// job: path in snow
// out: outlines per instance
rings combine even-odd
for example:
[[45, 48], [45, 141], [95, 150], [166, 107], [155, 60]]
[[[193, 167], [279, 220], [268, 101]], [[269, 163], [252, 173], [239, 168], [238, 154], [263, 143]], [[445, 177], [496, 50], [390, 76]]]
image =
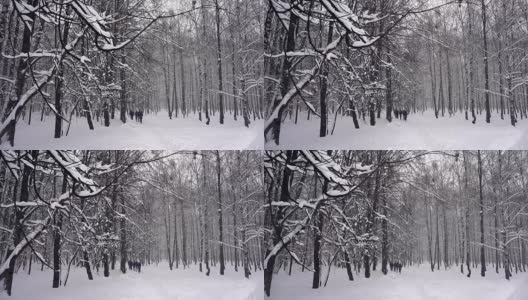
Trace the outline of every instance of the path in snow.
[[292, 299], [315, 300], [331, 299], [336, 300], [348, 300], [352, 299], [371, 300], [467, 300], [471, 299], [486, 300], [515, 300], [528, 299], [528, 273], [515, 273], [510, 281], [505, 280], [503, 273], [497, 274], [492, 268], [486, 273], [486, 277], [481, 277], [478, 269], [473, 270], [472, 278], [468, 278], [460, 272], [458, 266], [447, 270], [442, 269], [431, 273], [429, 266], [425, 264], [419, 267], [404, 268], [402, 274], [390, 273], [384, 277], [380, 270], [374, 271], [370, 279], [365, 279], [362, 274], [354, 273], [355, 281], [351, 282], [347, 280], [346, 270], [342, 269], [332, 269], [327, 287], [322, 287], [317, 290], [311, 289], [312, 279], [312, 272], [300, 272], [294, 273], [290, 276], [283, 272], [273, 277], [271, 300], [285, 300]]
[[516, 290], [514, 292], [507, 300], [526, 300], [528, 297], [528, 278], [526, 278], [524, 282], [525, 283], [520, 284]]
[[[508, 119], [501, 120], [499, 116], [494, 115], [491, 124], [487, 124], [480, 115], [476, 124], [466, 121], [463, 114], [458, 114], [452, 117], [436, 119], [433, 112], [428, 111], [424, 113], [411, 114], [407, 122], [402, 120], [394, 120], [391, 124], [384, 119], [377, 119], [377, 125], [373, 127], [361, 120], [359, 129], [355, 129], [351, 117], [338, 118], [334, 134], [323, 138], [319, 138], [319, 118], [306, 120], [306, 115], [300, 115], [298, 125], [288, 118], [281, 128], [280, 146], [278, 147], [272, 142], [265, 145], [266, 149], [286, 148], [291, 149], [346, 149], [369, 150], [389, 149], [410, 150], [422, 149], [435, 150], [455, 150], [466, 149], [471, 150], [528, 149], [528, 120], [520, 120], [516, 127], [511, 126]], [[333, 117], [329, 123], [329, 130], [332, 131]]]
[[35, 267], [31, 276], [24, 274], [17, 274], [14, 279], [13, 288], [13, 296], [9, 299], [6, 294], [0, 294], [0, 299], [19, 300], [95, 300], [208, 300], [212, 299], [221, 300], [261, 300], [263, 296], [261, 284], [262, 278], [262, 273], [255, 273], [249, 280], [245, 279], [242, 272], [226, 271], [226, 275], [222, 276], [218, 275], [218, 270], [213, 268], [210, 276], [206, 277], [204, 273], [200, 273], [194, 266], [187, 270], [177, 269], [170, 271], [167, 264], [161, 264], [157, 267], [144, 267], [141, 273], [130, 271], [122, 275], [119, 270], [112, 271], [110, 278], [105, 278], [100, 274], [94, 274], [94, 281], [88, 281], [84, 269], [75, 269], [71, 271], [67, 286], [56, 289], [51, 288], [52, 272], [48, 271], [42, 272]]
[[[31, 127], [27, 125], [27, 121], [21, 120], [17, 126], [15, 138], [15, 149], [74, 149], [97, 150], [143, 149], [164, 150], [194, 149], [205, 150], [240, 150], [244, 149], [259, 150], [263, 149], [263, 121], [258, 120], [252, 121], [250, 128], [246, 128], [241, 120], [235, 122], [231, 115], [226, 115], [225, 124], [220, 126], [217, 117], [213, 117], [209, 126], [199, 121], [197, 116], [191, 115], [186, 118], [174, 118], [170, 120], [166, 112], [161, 112], [156, 115], [144, 115], [143, 125], [129, 119], [126, 124], [122, 124], [117, 114], [110, 127], [106, 128], [100, 124], [95, 124], [95, 130], [90, 131], [84, 118], [74, 119], [68, 136], [58, 139], [54, 139], [54, 119], [49, 117], [42, 123], [35, 113]], [[1, 144], [0, 148], [7, 148], [8, 144]], [[65, 123], [65, 132], [68, 125]]]

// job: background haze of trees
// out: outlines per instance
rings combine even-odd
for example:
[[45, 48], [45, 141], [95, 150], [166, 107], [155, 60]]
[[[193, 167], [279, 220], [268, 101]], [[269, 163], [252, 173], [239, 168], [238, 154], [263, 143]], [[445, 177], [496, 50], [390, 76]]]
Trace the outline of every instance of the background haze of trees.
[[[405, 268], [418, 264], [427, 264], [434, 273], [452, 267], [460, 271], [460, 277], [483, 276], [490, 272], [502, 273], [506, 280], [518, 272], [525, 272], [527, 267], [528, 199], [526, 151], [469, 151], [447, 152], [411, 151], [266, 151], [266, 188], [265, 221], [267, 246], [264, 263], [265, 291], [268, 296], [272, 293], [272, 280], [275, 272], [286, 272], [293, 276], [298, 272], [313, 272], [312, 288], [316, 289], [325, 286], [332, 276], [347, 276], [351, 282], [356, 275], [370, 278], [372, 271], [380, 270], [387, 276], [391, 262], [401, 262]], [[331, 272], [335, 268], [343, 268], [346, 272]]]
[[92, 280], [95, 274], [108, 277], [111, 271], [126, 273], [129, 261], [140, 261], [144, 266], [153, 264], [166, 269], [197, 267], [207, 277], [212, 272], [238, 272], [247, 278], [262, 267], [262, 199], [263, 195], [262, 154], [256, 151], [182, 151], [173, 153], [144, 151], [2, 151], [0, 167], [0, 287], [10, 294], [17, 290], [11, 290], [14, 272], [38, 272], [50, 269], [50, 284], [55, 288], [66, 285], [71, 268], [85, 269], [87, 280]]

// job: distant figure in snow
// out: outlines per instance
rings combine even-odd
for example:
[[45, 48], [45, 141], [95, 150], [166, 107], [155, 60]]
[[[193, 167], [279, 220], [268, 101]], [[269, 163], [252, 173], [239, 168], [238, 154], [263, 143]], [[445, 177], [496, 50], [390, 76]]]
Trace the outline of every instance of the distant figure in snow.
[[134, 120], [134, 112], [135, 111], [131, 110], [129, 112], [130, 119], [133, 120]]
[[390, 265], [390, 270], [393, 271], [394, 269], [394, 264], [392, 261], [388, 264]]
[[407, 121], [408, 112], [409, 111], [405, 110], [404, 109], [403, 114], [404, 121]]
[[394, 272], [396, 272], [401, 273], [402, 269], [402, 265], [401, 262], [398, 262], [394, 263]]
[[400, 111], [398, 110], [394, 110], [394, 115], [397, 120], [399, 117]]
[[141, 110], [140, 109], [139, 116], [139, 121], [142, 125], [143, 116], [144, 112]]
[[133, 271], [140, 272], [141, 272], [141, 262], [137, 261], [128, 261], [129, 269]]

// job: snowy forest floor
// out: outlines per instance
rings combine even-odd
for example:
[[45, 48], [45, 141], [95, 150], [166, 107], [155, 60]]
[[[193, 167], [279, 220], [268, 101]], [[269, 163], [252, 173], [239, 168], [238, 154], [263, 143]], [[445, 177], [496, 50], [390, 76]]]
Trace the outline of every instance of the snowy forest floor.
[[269, 299], [278, 300], [296, 299], [311, 300], [327, 299], [340, 300], [358, 299], [371, 300], [451, 300], [465, 299], [498, 300], [517, 300], [528, 299], [528, 273], [513, 273], [513, 277], [508, 281], [504, 279], [504, 273], [501, 268], [499, 274], [495, 273], [495, 269], [490, 265], [485, 277], [480, 277], [480, 268], [473, 269], [470, 279], [460, 273], [460, 268], [455, 266], [447, 270], [442, 267], [439, 271], [431, 272], [429, 265], [423, 264], [422, 265], [403, 269], [401, 274], [390, 272], [385, 276], [378, 270], [373, 272], [370, 279], [365, 279], [363, 274], [354, 273], [355, 281], [349, 282], [345, 269], [332, 269], [327, 286], [317, 290], [311, 289], [313, 273], [307, 271], [303, 272], [297, 271], [290, 276], [283, 271], [273, 277], [271, 295]]
[[[298, 124], [294, 124], [294, 117], [290, 120], [289, 116], [281, 126], [280, 147], [271, 142], [265, 144], [266, 149], [315, 149], [319, 150], [334, 149], [374, 150], [389, 149], [409, 150], [413, 149], [456, 150], [464, 149], [471, 150], [485, 150], [508, 149], [514, 150], [528, 149], [528, 120], [519, 120], [516, 127], [511, 126], [507, 115], [503, 121], [498, 114], [493, 114], [490, 124], [485, 123], [484, 115], [477, 115], [477, 124], [465, 120], [464, 114], [460, 113], [450, 118], [448, 114], [443, 118], [436, 119], [432, 110], [424, 113], [410, 114], [407, 121], [395, 120], [390, 124], [384, 117], [386, 112], [382, 112], [383, 118], [377, 120], [377, 125], [373, 127], [368, 124], [368, 118], [366, 121], [360, 120], [360, 129], [355, 129], [351, 117], [338, 117], [334, 135], [330, 135], [324, 138], [319, 137], [320, 118], [307, 119], [307, 114], [299, 114]], [[332, 129], [334, 117], [329, 114], [329, 133]]]
[[167, 263], [161, 263], [156, 267], [155, 265], [144, 267], [141, 273], [128, 270], [126, 274], [122, 274], [118, 269], [111, 271], [111, 278], [105, 278], [100, 274], [94, 273], [94, 281], [89, 281], [86, 276], [85, 270], [81, 268], [72, 268], [67, 284], [57, 289], [51, 289], [52, 272], [48, 270], [41, 273], [37, 265], [30, 276], [22, 271], [14, 277], [12, 298], [0, 293], [0, 299], [21, 300], [29, 300], [33, 299], [44, 300], [146, 300], [207, 300], [211, 299], [224, 300], [259, 300], [263, 299], [262, 273], [255, 273], [248, 279], [244, 279], [243, 271], [235, 272], [227, 269], [225, 276], [220, 276], [217, 268], [212, 268], [210, 276], [206, 277], [204, 273], [199, 273], [197, 265], [185, 270], [180, 268], [170, 271]]
[[[217, 150], [263, 150], [263, 120], [252, 120], [249, 128], [245, 127], [241, 118], [236, 123], [230, 114], [226, 114], [224, 126], [219, 124], [218, 115], [211, 118], [211, 122], [209, 126], [198, 120], [198, 116], [192, 114], [185, 118], [174, 118], [170, 120], [167, 112], [162, 111], [157, 114], [144, 115], [143, 124], [128, 119], [125, 125], [119, 119], [119, 112], [116, 113], [116, 119], [112, 120], [110, 127], [106, 128], [94, 120], [95, 129], [90, 131], [85, 118], [74, 118], [68, 135], [58, 139], [54, 139], [54, 118], [47, 117], [40, 123], [40, 113], [34, 113], [31, 126], [27, 124], [27, 120], [20, 120], [17, 125], [15, 137], [15, 149], [54, 149], [115, 150], [132, 149], [136, 150], [149, 149], [169, 149], [173, 150], [186, 149]], [[10, 146], [5, 142], [0, 148], [5, 148]], [[64, 133], [66, 133], [68, 124], [64, 123]]]

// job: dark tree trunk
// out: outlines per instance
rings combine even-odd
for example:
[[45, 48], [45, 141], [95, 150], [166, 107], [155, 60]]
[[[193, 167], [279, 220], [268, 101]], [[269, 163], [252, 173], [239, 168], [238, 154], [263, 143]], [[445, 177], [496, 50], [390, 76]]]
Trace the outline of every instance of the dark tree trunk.
[[186, 90], [185, 92], [186, 87], [185, 82], [185, 65], [183, 51], [183, 47], [180, 47], [179, 50], [180, 63], [181, 79], [181, 88], [182, 106], [181, 111], [182, 109], [182, 115], [184, 118], [187, 114], [186, 95]]
[[[221, 38], [220, 29], [221, 31], [220, 24], [221, 20], [220, 13], [220, 6], [217, 0], [215, 0], [216, 12], [216, 22], [217, 52], [217, 57], [218, 77], [218, 81], [219, 91], [218, 95], [219, 99], [219, 110], [220, 124], [224, 124], [224, 103], [223, 90], [222, 57]], [[223, 267], [223, 263], [221, 260], [221, 274], [223, 274], [222, 265]], [[223, 247], [221, 251], [223, 253]], [[223, 254], [221, 255], [223, 259]]]
[[126, 78], [126, 74], [124, 66], [126, 65], [126, 54], [124, 49], [123, 48], [121, 55], [121, 62], [122, 66], [120, 69], [121, 88], [120, 95], [120, 119], [122, 123], [126, 123], [127, 119], [128, 106], [127, 103], [127, 91]]
[[187, 266], [187, 255], [186, 246], [187, 248], [186, 235], [185, 216], [183, 208], [183, 201], [180, 201], [180, 209], [181, 219], [182, 239], [182, 264], [184, 267], [185, 269]]
[[[320, 124], [320, 137], [325, 137], [327, 134], [328, 118], [327, 103], [326, 103], [328, 79], [329, 72], [329, 68], [328, 64], [324, 64], [321, 76], [320, 99], [320, 109], [321, 113]], [[334, 25], [333, 22], [330, 22], [328, 33], [328, 44], [332, 43], [333, 35], [333, 29]]]
[[[268, 247], [266, 250], [265, 257], [267, 261], [265, 261], [264, 270], [264, 289], [266, 296], [270, 297], [271, 293], [271, 287], [276, 258], [278, 253], [271, 255], [272, 248]], [[292, 170], [287, 167], [283, 169], [282, 181], [281, 184], [279, 201], [288, 201], [289, 197], [289, 187], [291, 183]], [[278, 244], [281, 240], [282, 229], [279, 224], [279, 226], [274, 226], [274, 229], [272, 233], [272, 237], [273, 245]], [[296, 157], [296, 153], [293, 151], [286, 151], [286, 164], [288, 164]], [[275, 219], [280, 218], [283, 214], [279, 212], [278, 214], [274, 216]], [[271, 223], [272, 223], [276, 220], [272, 220]], [[269, 217], [271, 218], [271, 214]]]
[[386, 199], [387, 198], [383, 197], [383, 213], [385, 217], [382, 220], [382, 272], [385, 276], [388, 272], [387, 266], [388, 262], [388, 233], [387, 208], [387, 204]]
[[[277, 107], [283, 98], [287, 93], [291, 83], [290, 80], [290, 69], [292, 66], [292, 60], [288, 56], [284, 56], [282, 67], [279, 87], [280, 89], [280, 96], [275, 97], [273, 107]], [[285, 47], [284, 52], [286, 53], [295, 50], [295, 41], [299, 18], [296, 14], [290, 12], [290, 25], [287, 32], [286, 36]], [[282, 108], [278, 113], [277, 118], [273, 122], [271, 130], [271, 139], [279, 146], [280, 140], [280, 133], [283, 110]], [[297, 3], [293, 0], [289, 0], [291, 4]]]
[[[14, 146], [14, 142], [16, 126], [16, 121], [19, 115], [22, 111], [22, 107], [16, 108], [16, 105], [23, 93], [26, 80], [26, 72], [31, 62], [26, 58], [20, 60], [17, 70], [14, 87], [15, 92], [9, 99], [5, 109], [4, 115], [1, 119], [5, 122], [9, 122], [5, 129], [0, 134], [0, 143], [3, 142], [5, 137], [12, 147]], [[23, 32], [21, 53], [29, 53], [31, 50], [32, 29], [25, 26]], [[29, 17], [28, 23], [34, 25], [35, 13], [30, 13], [26, 16]], [[38, 0], [29, 0], [26, 2], [32, 6], [36, 6]], [[8, 120], [9, 116], [14, 109], [18, 109], [15, 113], [15, 117]]]
[[[127, 270], [126, 264], [128, 259], [127, 258], [127, 241], [126, 222], [126, 218], [122, 217], [121, 219], [120, 217], [120, 235], [121, 233], [120, 242], [120, 269], [123, 274], [125, 274]], [[124, 216], [126, 212], [125, 209], [125, 201], [123, 196], [121, 196], [121, 214]]]
[[[206, 270], [206, 276], [210, 276], [209, 257], [209, 248], [208, 227], [208, 206], [207, 202], [205, 202], [204, 207], [204, 233], [202, 238], [205, 240], [204, 243], [204, 247], [205, 251], [204, 256]], [[202, 158], [203, 166], [203, 186], [205, 190], [207, 188], [206, 173], [206, 158], [204, 157]]]
[[364, 267], [365, 271], [364, 272], [365, 278], [370, 278], [370, 256], [366, 254], [363, 259], [364, 259], [363, 264], [364, 262]]
[[[470, 103], [472, 118], [472, 123], [474, 124], [476, 123], [475, 104], [474, 80], [474, 57], [473, 50], [471, 47], [469, 50], [470, 54], [469, 79], [469, 85]], [[472, 10], [472, 5], [469, 0], [467, 0], [468, 5], [468, 35], [470, 39], [473, 33], [472, 32], [472, 25], [473, 21]], [[471, 41], [469, 45], [472, 45]]]
[[[320, 260], [322, 241], [323, 228], [324, 222], [324, 218], [323, 214], [319, 212], [317, 215], [316, 224], [317, 228], [314, 233], [314, 272], [312, 286], [313, 289], [318, 289], [321, 285], [321, 264]], [[328, 186], [328, 182], [325, 178], [322, 189], [323, 196], [327, 192]]]
[[[8, 248], [5, 258], [9, 257], [13, 253], [15, 244], [16, 246], [22, 241], [23, 235], [23, 224], [21, 224], [25, 216], [24, 210], [19, 207], [15, 207], [15, 223], [13, 231], [13, 247]], [[13, 257], [10, 261], [8, 268], [4, 273], [0, 274], [0, 282], [3, 278], [5, 290], [10, 297], [11, 296], [12, 290], [13, 276], [14, 276], [16, 261], [18, 257], [18, 254], [13, 256]], [[23, 169], [21, 182], [20, 189], [20, 193], [19, 202], [27, 202], [29, 199], [29, 184], [31, 172], [31, 168], [25, 165]], [[32, 155], [35, 159], [38, 154], [38, 151], [31, 151]], [[13, 199], [16, 199], [16, 189], [17, 185], [15, 185], [13, 195]]]
[[447, 215], [446, 208], [446, 204], [444, 203], [442, 203], [443, 216], [444, 234], [444, 266], [446, 270], [449, 266], [449, 256], [448, 249], [449, 251], [448, 242], [448, 238], [449, 240], [448, 234]]
[[344, 253], [345, 257], [345, 262], [347, 273], [348, 278], [351, 282], [352, 281], [354, 280], [353, 273], [351, 266], [350, 258], [348, 254], [349, 253], [345, 251]]
[[93, 280], [93, 276], [92, 273], [89, 259], [87, 251], [83, 251], [83, 264], [84, 266], [89, 280]]
[[[386, 119], [390, 122], [392, 122], [393, 102], [392, 91], [392, 70], [391, 66], [390, 66], [387, 66], [386, 69], [387, 90], [386, 93]], [[391, 55], [389, 50], [387, 50], [387, 64], [391, 65], [392, 63]]]
[[482, 175], [483, 177], [481, 151], [480, 153], [480, 149], [477, 153], [478, 159], [478, 166], [479, 188], [479, 204], [480, 226], [480, 240], [481, 244], [480, 249], [481, 276], [484, 277], [486, 272], [485, 253], [485, 248], [484, 225], [484, 209], [483, 190]]
[[[486, 7], [485, 0], [481, 0], [482, 12], [483, 35], [484, 51], [484, 65], [485, 87], [485, 99], [486, 121], [488, 123], [490, 123], [491, 119], [490, 96], [489, 91], [490, 93], [489, 76], [489, 55], [488, 51], [487, 30], [487, 12]], [[482, 272], [483, 275], [485, 272], [485, 268]]]
[[[466, 202], [465, 221], [465, 234], [466, 256], [466, 265], [468, 272], [467, 277], [469, 278], [471, 276], [470, 257], [471, 252], [470, 249], [470, 237], [469, 232], [470, 232], [469, 228], [470, 220], [469, 222], [470, 215], [469, 200], [469, 196]], [[464, 189], [466, 194], [466, 196], [469, 191], [468, 180], [468, 171], [467, 152], [465, 151], [463, 152], [464, 166]]]
[[318, 289], [322, 283], [320, 278], [321, 274], [321, 266], [320, 257], [322, 237], [323, 224], [323, 215], [320, 213], [318, 213], [316, 219], [317, 217], [316, 226], [317, 228], [314, 233], [314, 243], [313, 247], [314, 253], [313, 252], [314, 266], [314, 271], [312, 285], [312, 289]]
[[[61, 60], [59, 64], [57, 73], [56, 77], [55, 92], [55, 107], [56, 111], [55, 120], [55, 125], [54, 138], [60, 138], [62, 135], [62, 120], [63, 116], [62, 103], [62, 90], [64, 83], [64, 66]], [[67, 44], [69, 32], [70, 23], [66, 22], [64, 26], [64, 31], [61, 43]], [[69, 8], [65, 11], [68, 15], [70, 9]]]
[[[209, 98], [207, 86], [207, 72], [208, 74], [207, 67], [208, 63], [207, 62], [207, 55], [203, 55], [202, 63], [203, 81], [203, 96], [205, 100], [202, 102], [205, 113], [206, 125], [210, 125], [209, 102]], [[207, 10], [202, 8], [202, 38], [207, 42], [207, 28], [206, 24], [208, 23], [207, 18]], [[201, 0], [201, 5], [206, 7], [207, 1], [205, 0]], [[208, 270], [207, 275], [209, 272], [209, 267]], [[208, 257], [208, 251], [207, 253]]]
[[[60, 286], [61, 280], [60, 276], [61, 272], [61, 238], [62, 220], [62, 216], [61, 212], [57, 212], [54, 218], [53, 241], [53, 275], [52, 288], [57, 288]], [[66, 191], [67, 185], [67, 179], [66, 174], [64, 174], [61, 192], [63, 195]]]
[[217, 172], [218, 194], [218, 203], [219, 225], [219, 240], [220, 242], [219, 249], [220, 271], [220, 275], [224, 275], [225, 268], [224, 247], [223, 242], [224, 244], [223, 235], [223, 210], [222, 203], [221, 180], [221, 165], [220, 152], [216, 150]]

